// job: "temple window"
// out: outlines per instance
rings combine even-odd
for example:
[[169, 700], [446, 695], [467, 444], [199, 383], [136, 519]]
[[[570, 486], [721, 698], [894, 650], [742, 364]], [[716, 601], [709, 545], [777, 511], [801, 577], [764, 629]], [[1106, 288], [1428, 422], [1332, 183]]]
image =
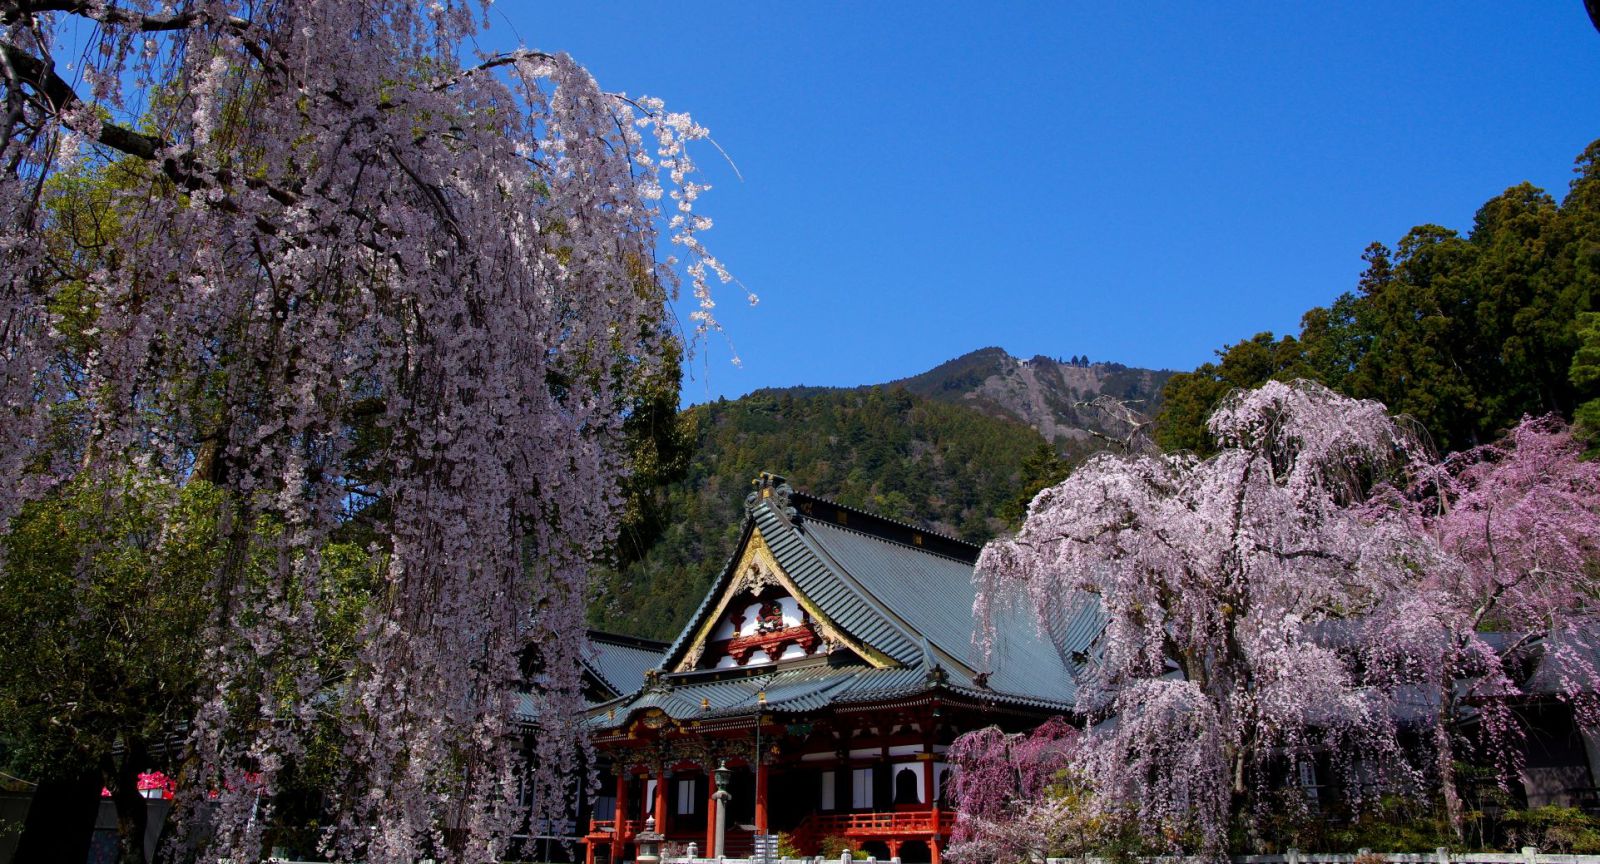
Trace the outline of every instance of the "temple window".
[[870, 767], [852, 769], [852, 808], [857, 810], [870, 809], [874, 806], [873, 796], [874, 778], [874, 769]]

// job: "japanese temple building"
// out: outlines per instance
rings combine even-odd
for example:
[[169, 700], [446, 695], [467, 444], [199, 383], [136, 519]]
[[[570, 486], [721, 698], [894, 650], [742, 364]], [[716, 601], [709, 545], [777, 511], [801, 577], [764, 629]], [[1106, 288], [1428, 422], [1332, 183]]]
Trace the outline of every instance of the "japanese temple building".
[[[781, 478], [764, 474], [748, 500], [739, 545], [677, 640], [651, 656], [652, 644], [599, 637], [590, 678], [607, 682], [616, 696], [596, 703], [590, 713], [591, 733], [602, 764], [602, 797], [592, 802], [584, 842], [589, 863], [633, 859], [635, 838], [648, 820], [680, 851], [693, 842], [700, 857], [749, 855], [753, 834], [787, 832], [803, 854], [816, 854], [829, 835], [884, 858], [938, 862], [954, 817], [945, 805], [946, 749], [956, 735], [991, 724], [1018, 730], [1073, 708], [1072, 657], [1038, 632], [1027, 609], [1001, 610], [988, 656], [974, 644], [972, 575], [977, 546], [794, 491]], [[713, 772], [721, 764], [732, 771], [724, 848], [717, 848]], [[1054, 642], [1087, 649], [1096, 632], [1092, 623], [1064, 624]]]
[[[946, 798], [946, 749], [957, 735], [990, 725], [1018, 731], [1074, 709], [1074, 674], [1095, 654], [1102, 619], [1092, 612], [1039, 629], [1030, 609], [995, 609], [992, 645], [986, 655], [974, 642], [974, 545], [795, 491], [781, 478], [763, 474], [749, 498], [739, 544], [696, 612], [672, 644], [595, 633], [593, 660], [585, 671], [591, 736], [600, 761], [601, 795], [581, 805], [579, 827], [588, 864], [611, 864], [636, 857], [635, 838], [652, 821], [669, 855], [741, 858], [750, 855], [753, 835], [786, 832], [801, 855], [817, 855], [828, 836], [883, 858], [938, 862], [955, 820]], [[1576, 722], [1573, 706], [1559, 696], [1545, 650], [1535, 642], [1514, 665], [1526, 679], [1517, 711], [1527, 733], [1517, 798], [1526, 806], [1574, 806], [1600, 814], [1600, 735]], [[714, 772], [721, 766], [731, 770], [724, 845], [717, 848]], [[1342, 793], [1338, 778], [1300, 777], [1312, 803]], [[1397, 715], [1401, 725], [1431, 730], [1431, 719]]]

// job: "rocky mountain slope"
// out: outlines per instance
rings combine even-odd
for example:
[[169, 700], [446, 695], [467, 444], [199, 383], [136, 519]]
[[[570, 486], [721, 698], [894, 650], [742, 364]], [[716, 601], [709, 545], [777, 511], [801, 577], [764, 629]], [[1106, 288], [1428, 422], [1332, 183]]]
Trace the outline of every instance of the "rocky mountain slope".
[[1115, 363], [1062, 360], [1039, 355], [1024, 361], [995, 346], [973, 351], [916, 376], [885, 384], [944, 402], [966, 405], [991, 416], [1019, 420], [1068, 452], [1084, 449], [1096, 432], [1116, 436], [1123, 430], [1102, 411], [1086, 404], [1103, 395], [1126, 404], [1150, 418], [1158, 410], [1161, 390], [1172, 371], [1135, 368]]

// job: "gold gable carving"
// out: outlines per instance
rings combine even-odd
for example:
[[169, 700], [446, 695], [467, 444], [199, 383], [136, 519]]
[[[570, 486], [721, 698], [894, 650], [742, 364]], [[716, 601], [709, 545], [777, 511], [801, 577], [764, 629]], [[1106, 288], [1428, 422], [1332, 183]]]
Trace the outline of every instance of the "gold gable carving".
[[754, 595], [769, 587], [777, 587], [791, 596], [809, 616], [824, 641], [823, 654], [837, 645], [846, 646], [876, 668], [885, 668], [899, 665], [892, 659], [839, 629], [811, 600], [804, 595], [777, 563], [760, 531], [756, 528], [745, 546], [736, 565], [734, 578], [721, 595], [713, 612], [707, 616], [696, 633], [690, 649], [675, 667], [674, 672], [694, 671], [704, 655], [707, 640], [718, 622], [722, 621], [733, 599], [747, 593]]

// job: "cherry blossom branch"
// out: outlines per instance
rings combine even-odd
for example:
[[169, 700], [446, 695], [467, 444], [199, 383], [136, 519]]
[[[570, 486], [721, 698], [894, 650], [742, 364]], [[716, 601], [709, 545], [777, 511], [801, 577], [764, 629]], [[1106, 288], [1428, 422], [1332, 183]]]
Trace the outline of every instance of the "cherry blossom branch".
[[[476, 65], [463, 70], [457, 74], [435, 82], [431, 87], [436, 91], [442, 91], [472, 77], [493, 69], [533, 60], [548, 61], [554, 59], [552, 55], [532, 49], [519, 49], [511, 52], [502, 52], [492, 55]], [[618, 98], [613, 93], [613, 98]]]
[[1146, 400], [1119, 400], [1106, 395], [1101, 395], [1092, 400], [1073, 403], [1075, 408], [1092, 408], [1128, 426], [1128, 434], [1122, 438], [1115, 438], [1098, 430], [1085, 428], [1084, 431], [1117, 447], [1124, 453], [1135, 453], [1135, 441], [1140, 442], [1139, 452], [1147, 452], [1155, 449], [1145, 430], [1153, 422], [1142, 413], [1130, 407], [1132, 403]]
[[99, 22], [128, 28], [140, 32], [166, 32], [184, 29], [205, 23], [220, 22], [239, 29], [249, 28], [250, 22], [235, 16], [217, 17], [202, 9], [164, 15], [151, 15], [93, 0], [51, 0], [28, 2], [24, 0], [14, 0], [0, 15], [0, 24], [13, 25], [23, 18], [43, 13], [63, 12]]
[[[55, 72], [53, 64], [33, 56], [12, 44], [0, 44], [0, 64], [10, 85], [28, 84], [45, 100], [44, 108], [58, 116], [62, 116], [83, 104], [75, 89]], [[147, 160], [154, 160], [165, 144], [159, 138], [135, 132], [125, 127], [109, 123], [101, 123], [95, 140], [121, 152]], [[81, 132], [92, 130], [76, 129]]]

